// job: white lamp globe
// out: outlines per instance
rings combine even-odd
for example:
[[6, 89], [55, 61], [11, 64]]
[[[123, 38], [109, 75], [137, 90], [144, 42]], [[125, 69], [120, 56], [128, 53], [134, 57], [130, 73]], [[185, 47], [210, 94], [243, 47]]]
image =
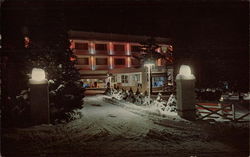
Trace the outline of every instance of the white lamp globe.
[[179, 74], [186, 76], [188, 76], [192, 75], [190, 67], [187, 65], [181, 65], [180, 69]]
[[43, 69], [37, 68], [33, 68], [32, 70], [31, 79], [35, 81], [40, 81], [45, 80], [45, 71]]

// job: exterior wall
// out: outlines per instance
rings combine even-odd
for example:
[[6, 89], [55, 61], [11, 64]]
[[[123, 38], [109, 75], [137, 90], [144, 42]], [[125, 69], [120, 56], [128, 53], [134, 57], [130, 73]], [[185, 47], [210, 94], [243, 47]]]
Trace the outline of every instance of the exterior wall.
[[[135, 93], [138, 88], [141, 92], [145, 92], [147, 89], [147, 73], [144, 68], [142, 72], [128, 73], [124, 73], [114, 74], [111, 83], [111, 87], [116, 87], [114, 86], [128, 90], [131, 88]], [[126, 76], [128, 77], [128, 81], [126, 83], [122, 82], [122, 76]], [[135, 79], [135, 75], [139, 76], [139, 80], [137, 80]]]
[[[77, 57], [78, 58], [88, 57], [89, 59], [89, 65], [79, 66], [83, 70], [90, 70], [88, 69], [96, 70], [100, 70], [117, 68], [134, 67], [139, 66], [137, 65], [133, 65], [132, 62], [132, 54], [138, 52], [135, 52], [131, 51], [131, 46], [139, 46], [139, 43], [118, 42], [98, 41], [78, 40], [77, 40], [71, 40], [71, 49], [72, 47], [74, 53]], [[95, 63], [96, 58], [103, 58], [108, 58], [108, 64], [106, 65], [96, 65], [96, 61]], [[87, 43], [88, 45], [88, 50], [84, 50], [76, 49], [75, 44], [76, 43]], [[106, 44], [107, 46], [107, 50], [96, 50], [95, 44]], [[120, 45], [124, 45], [124, 51], [116, 51], [114, 50], [114, 46], [118, 44]], [[125, 59], [125, 64], [123, 65], [115, 65], [115, 59], [120, 59]], [[158, 59], [155, 64], [158, 66], [162, 66], [165, 64], [164, 63], [163, 59]], [[164, 47], [166, 47], [169, 45], [160, 45]]]
[[[78, 63], [76, 66], [76, 68], [80, 69], [80, 72], [85, 82], [90, 82], [91, 85], [99, 80], [104, 83], [98, 83], [98, 87], [105, 88], [107, 83], [109, 81], [108, 74], [115, 69], [121, 69], [120, 73], [113, 74], [113, 77], [116, 77], [116, 81], [111, 81], [111, 86], [117, 85], [126, 89], [132, 88], [134, 92], [139, 88], [141, 92], [145, 92], [148, 88], [147, 72], [145, 67], [139, 72], [132, 72], [123, 73], [122, 69], [129, 68], [134, 68], [139, 66], [139, 63], [133, 64], [132, 60], [133, 60], [133, 54], [137, 53], [132, 46], [140, 46], [140, 44], [135, 42], [116, 41], [100, 40], [96, 40], [91, 36], [92, 38], [88, 40], [88, 38], [81, 40], [81, 38], [75, 38], [70, 40], [71, 44], [71, 48], [73, 52], [77, 57]], [[165, 60], [159, 58], [155, 63], [156, 66], [152, 69], [152, 74], [162, 75], [166, 76], [166, 73], [171, 73], [171, 71], [167, 70], [165, 66], [166, 64]], [[158, 52], [165, 53], [167, 48], [171, 47], [171, 45], [162, 44]], [[128, 83], [121, 83], [121, 75], [128, 75]], [[99, 58], [104, 58], [108, 59], [106, 64], [104, 60], [105, 65], [102, 63], [98, 65], [97, 59], [101, 59]], [[119, 65], [115, 64], [117, 60], [115, 59], [124, 59], [124, 65]], [[133, 75], [140, 74], [140, 81], [133, 81]], [[102, 48], [96, 44], [106, 44], [105, 50], [97, 50]], [[85, 43], [89, 45], [80, 48], [79, 50], [79, 45], [76, 43]], [[123, 45], [124, 49], [120, 47], [120, 51], [118, 51], [117, 45]], [[140, 84], [140, 86], [137, 85]]]
[[[131, 47], [130, 43], [124, 42], [116, 42], [98, 41], [78, 40], [71, 40], [71, 48], [73, 49], [73, 53], [78, 57], [76, 58], [83, 58], [88, 57], [89, 59], [89, 65], [79, 65], [78, 63], [77, 67], [82, 69], [83, 70], [91, 70], [89, 69], [96, 70], [100, 70], [118, 68], [134, 67], [139, 65], [132, 65], [132, 62]], [[96, 58], [107, 58], [108, 60], [108, 64], [106, 65], [97, 65], [96, 62]], [[87, 43], [88, 45], [88, 50], [84, 50], [78, 49], [75, 47], [76, 43]], [[106, 44], [107, 46], [107, 50], [96, 50], [95, 44]], [[124, 45], [124, 51], [115, 51], [114, 48], [115, 45]], [[122, 65], [116, 65], [115, 62], [116, 59], [124, 59], [126, 64]]]

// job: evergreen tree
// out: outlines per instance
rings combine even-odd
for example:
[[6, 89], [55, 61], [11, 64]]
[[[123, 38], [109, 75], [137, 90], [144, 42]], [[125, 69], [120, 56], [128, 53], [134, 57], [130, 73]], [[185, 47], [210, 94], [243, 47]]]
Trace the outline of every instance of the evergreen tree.
[[141, 46], [139, 47], [140, 53], [135, 53], [134, 52], [133, 57], [137, 59], [141, 64], [142, 65], [146, 62], [154, 62], [158, 59], [160, 58], [164, 58], [164, 55], [163, 55], [159, 52], [156, 50], [161, 47], [156, 43], [156, 40], [152, 37], [150, 38], [145, 41], [140, 43]]
[[[164, 50], [162, 48], [153, 37], [151, 37], [145, 41], [140, 43], [141, 46], [139, 47], [140, 51], [140, 53], [135, 53], [134, 52], [133, 57], [139, 61], [141, 65], [144, 65], [146, 63], [151, 63], [155, 64], [157, 59], [161, 58], [163, 60], [163, 64], [167, 69], [167, 66], [172, 65], [174, 60], [172, 52], [173, 50], [171, 46], [167, 47], [163, 47], [166, 49]], [[167, 78], [171, 75], [166, 73], [166, 78]], [[168, 86], [167, 81], [165, 83], [165, 88]], [[165, 52], [163, 54], [163, 50]], [[172, 88], [171, 86], [170, 88]], [[152, 88], [151, 89], [152, 91]]]
[[[9, 27], [13, 23], [6, 18], [6, 23], [3, 28], [4, 31], [3, 48], [8, 60], [6, 64], [6, 76], [3, 82], [3, 86], [9, 91], [3, 96], [6, 101], [10, 97], [12, 103], [16, 96], [23, 90], [28, 88], [28, 82], [29, 76], [33, 68], [41, 68], [45, 70], [48, 81], [49, 79], [50, 102], [51, 108], [53, 108], [56, 114], [52, 114], [52, 117], [58, 119], [65, 118], [67, 112], [69, 112], [76, 108], [81, 108], [83, 104], [84, 90], [82, 87], [80, 80], [80, 75], [78, 71], [75, 67], [75, 57], [70, 48], [70, 43], [67, 34], [67, 28], [64, 20], [62, 0], [55, 3], [49, 3], [43, 2], [35, 3], [30, 1], [11, 3], [8, 0], [5, 5], [7, 13], [12, 13], [14, 23], [16, 23], [20, 17], [18, 14], [22, 14], [22, 21], [14, 28], [9, 29]], [[9, 8], [16, 7], [18, 11], [22, 6], [25, 6], [21, 12], [15, 12]], [[5, 106], [7, 106], [11, 102], [5, 101]], [[15, 30], [15, 34], [11, 31]], [[24, 39], [30, 39], [25, 41]]]
[[84, 91], [81, 85], [80, 79], [80, 75], [79, 71], [75, 67], [75, 58], [76, 58], [70, 48], [70, 43], [68, 38], [67, 31], [66, 22], [64, 21], [63, 6], [62, 1], [56, 3], [56, 7], [55, 11], [52, 4], [46, 3], [42, 4], [40, 9], [33, 10], [33, 15], [37, 15], [32, 20], [28, 20], [27, 25], [30, 30], [30, 36], [31, 43], [27, 49], [28, 53], [27, 62], [27, 67], [30, 67], [29, 71], [31, 71], [31, 68], [36, 67], [44, 69], [47, 73], [47, 77], [50, 82], [50, 100], [51, 104], [55, 105], [54, 107], [61, 111], [58, 115], [60, 116], [65, 116], [64, 112], [65, 113], [70, 111], [75, 108], [81, 108]]
[[165, 48], [165, 53], [161, 52], [163, 51], [161, 47], [157, 42], [155, 39], [156, 38], [151, 37], [145, 41], [140, 43], [139, 51], [140, 51], [139, 53], [135, 53], [134, 52], [133, 57], [138, 60], [141, 64], [142, 65], [146, 62], [155, 62], [157, 59], [162, 58], [166, 66], [174, 64], [173, 63], [174, 58], [173, 60], [172, 48], [166, 47]]

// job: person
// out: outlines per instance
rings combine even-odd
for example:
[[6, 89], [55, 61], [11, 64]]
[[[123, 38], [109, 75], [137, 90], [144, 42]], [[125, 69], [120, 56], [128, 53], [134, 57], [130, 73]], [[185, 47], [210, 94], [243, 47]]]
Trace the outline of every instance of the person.
[[129, 93], [133, 93], [133, 91], [131, 87], [130, 88]]
[[140, 93], [139, 87], [138, 89], [137, 87], [136, 94], [137, 95], [141, 94]]
[[107, 82], [107, 88], [110, 88], [110, 82]]

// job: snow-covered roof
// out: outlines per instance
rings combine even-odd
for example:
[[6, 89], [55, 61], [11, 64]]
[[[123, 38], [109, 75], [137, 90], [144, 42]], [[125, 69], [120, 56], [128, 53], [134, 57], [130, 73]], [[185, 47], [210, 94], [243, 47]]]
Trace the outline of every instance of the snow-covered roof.
[[[125, 42], [130, 42], [139, 43], [144, 41], [150, 38], [149, 36], [141, 36], [135, 35], [121, 34], [105, 33], [91, 32], [79, 31], [71, 30], [68, 32], [70, 40], [71, 39], [75, 39], [90, 40], [110, 41]], [[156, 42], [160, 44], [171, 44], [172, 42], [173, 41], [169, 38], [155, 37]]]
[[128, 73], [132, 73], [141, 72], [145, 69], [141, 68], [116, 68], [118, 69], [106, 70], [93, 70], [95, 71], [89, 70], [81, 70], [80, 73], [82, 77], [91, 79], [92, 78], [104, 78], [108, 77], [108, 74], [115, 74]]

